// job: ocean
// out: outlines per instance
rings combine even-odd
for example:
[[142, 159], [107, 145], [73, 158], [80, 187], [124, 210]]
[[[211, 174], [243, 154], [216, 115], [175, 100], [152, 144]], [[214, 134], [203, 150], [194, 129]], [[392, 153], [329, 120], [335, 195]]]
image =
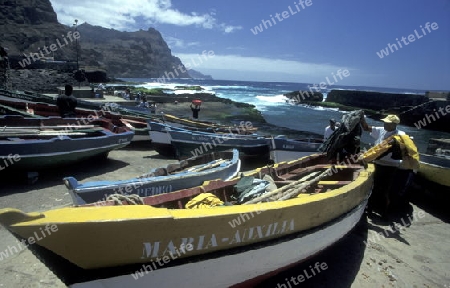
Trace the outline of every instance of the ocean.
[[[164, 83], [158, 83], [156, 79], [130, 78], [122, 78], [121, 80], [140, 83], [138, 86], [149, 88], [155, 88], [159, 87], [166, 88], [168, 93], [174, 93], [172, 90], [176, 86], [193, 85], [198, 85], [205, 89], [201, 92], [213, 93], [218, 97], [230, 99], [234, 101], [252, 104], [260, 111], [267, 122], [271, 124], [296, 130], [311, 132], [323, 135], [325, 127], [329, 124], [329, 119], [334, 118], [339, 122], [345, 112], [336, 109], [320, 107], [312, 107], [304, 105], [293, 105], [286, 102], [287, 98], [282, 94], [298, 90], [304, 90], [309, 91], [309, 87], [314, 84], [302, 83], [272, 82], [240, 81], [228, 80], [182, 79], [172, 79], [168, 80]], [[450, 133], [420, 129], [414, 127], [399, 125], [399, 129], [412, 136], [420, 152], [425, 152], [430, 138], [450, 138]], [[358, 86], [347, 86], [333, 85], [333, 86], [321, 91], [325, 97], [332, 89], [369, 91], [406, 94], [426, 94], [424, 90], [372, 87]], [[362, 142], [369, 144], [373, 143], [373, 139], [365, 131], [362, 136]], [[367, 117], [367, 124], [374, 126], [383, 126], [382, 122]], [[185, 90], [177, 90], [175, 93], [194, 93], [197, 91]]]

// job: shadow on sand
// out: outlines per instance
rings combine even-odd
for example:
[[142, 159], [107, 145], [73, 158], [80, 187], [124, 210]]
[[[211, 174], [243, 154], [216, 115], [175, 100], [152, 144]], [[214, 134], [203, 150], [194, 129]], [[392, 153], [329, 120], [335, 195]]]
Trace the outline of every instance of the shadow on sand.
[[82, 180], [94, 176], [100, 175], [111, 172], [129, 165], [127, 162], [101, 157], [98, 158], [92, 158], [85, 161], [62, 167], [58, 167], [50, 169], [44, 169], [30, 175], [24, 171], [10, 171], [0, 174], [0, 181], [1, 185], [0, 194], [1, 196], [17, 193], [21, 193], [48, 188], [54, 186], [63, 184], [63, 177], [76, 175], [77, 180]]
[[[320, 287], [328, 287], [339, 288], [350, 287], [354, 281], [359, 270], [364, 256], [364, 252], [366, 247], [364, 241], [367, 241], [368, 224], [365, 213], [354, 229], [339, 241], [311, 258], [291, 268], [282, 272], [261, 284], [255, 287], [261, 288], [270, 287], [276, 288], [281, 287], [309, 287], [313, 288]], [[305, 279], [305, 281], [296, 285], [292, 282], [288, 285], [288, 280], [293, 277], [296, 278], [300, 275], [305, 275], [304, 269], [311, 275], [311, 270], [310, 266], [314, 268], [315, 262], [326, 263], [328, 268], [313, 276], [309, 279]]]

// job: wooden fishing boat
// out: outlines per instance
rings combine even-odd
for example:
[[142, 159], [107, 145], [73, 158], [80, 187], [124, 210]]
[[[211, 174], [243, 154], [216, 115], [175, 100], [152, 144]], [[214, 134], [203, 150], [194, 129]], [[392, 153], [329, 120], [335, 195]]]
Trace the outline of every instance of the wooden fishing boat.
[[[91, 119], [102, 117], [116, 121], [121, 121], [136, 133], [131, 141], [143, 141], [152, 140], [149, 137], [149, 129], [147, 124], [147, 120], [156, 121], [164, 121], [166, 124], [177, 127], [183, 127], [189, 129], [196, 129], [203, 131], [233, 133], [252, 134], [258, 129], [254, 127], [245, 127], [245, 130], [230, 126], [218, 124], [213, 122], [185, 119], [168, 114], [150, 116], [145, 110], [131, 109], [125, 108], [113, 103], [107, 103], [107, 105], [94, 104], [88, 101], [78, 100], [80, 104], [76, 111], [77, 117], [85, 120], [85, 122]], [[7, 96], [0, 96], [0, 104], [22, 111], [26, 111], [30, 114], [47, 117], [52, 116], [60, 116], [59, 110], [54, 100], [48, 96], [43, 95], [15, 94], [10, 94]], [[14, 115], [23, 114], [15, 110]], [[34, 102], [31, 100], [38, 100], [46, 102]], [[16, 95], [17, 99], [11, 96]]]
[[216, 179], [228, 180], [236, 176], [240, 170], [241, 164], [238, 151], [234, 149], [230, 151], [214, 152], [183, 160], [176, 164], [170, 164], [166, 167], [153, 169], [147, 173], [133, 179], [113, 181], [97, 181], [80, 184], [74, 177], [67, 177], [63, 179], [66, 186], [69, 190], [69, 193], [72, 197], [74, 205], [80, 205], [105, 200], [112, 194], [127, 195], [136, 194], [143, 197], [161, 194], [196, 186], [200, 186], [204, 181]]
[[126, 126], [116, 126], [111, 121], [104, 119], [96, 119], [91, 121], [89, 125], [81, 125], [76, 118], [70, 119], [57, 117], [55, 118], [25, 118], [21, 116], [4, 116], [0, 118], [0, 158], [5, 159], [11, 159], [15, 154], [19, 160], [13, 162], [9, 161], [8, 170], [23, 169], [30, 171], [30, 169], [40, 169], [52, 166], [66, 165], [74, 162], [83, 160], [91, 157], [98, 156], [106, 157], [111, 150], [121, 148], [129, 144], [135, 132], [129, 130]]
[[430, 181], [439, 185], [450, 187], [450, 139], [440, 138], [430, 138], [428, 144], [426, 153], [420, 154], [420, 166], [418, 171], [418, 175], [423, 179]]
[[312, 138], [290, 139], [283, 135], [279, 135], [274, 137], [270, 141], [271, 159], [276, 163], [296, 159], [316, 153], [323, 142], [323, 139]]
[[[324, 155], [314, 155], [299, 160], [280, 163], [245, 173], [243, 178], [237, 178], [229, 181], [213, 180], [198, 187], [142, 198], [143, 205], [114, 205], [113, 201], [104, 202], [102, 206], [92, 204], [78, 207], [61, 208], [38, 213], [25, 213], [19, 210], [9, 208], [0, 210], [0, 223], [19, 238], [30, 239], [38, 232], [45, 233], [35, 244], [37, 255], [70, 287], [122, 287], [126, 285], [134, 287], [187, 287], [229, 287], [238, 283], [248, 285], [277, 270], [310, 257], [336, 242], [352, 229], [360, 219], [372, 187], [374, 166], [370, 163], [366, 169], [361, 165], [338, 166], [330, 167]], [[237, 186], [249, 177], [268, 179], [271, 174], [276, 189], [238, 205], [232, 201]], [[191, 204], [192, 197], [212, 197], [218, 206], [201, 209], [183, 209]]]
[[17, 115], [25, 117], [34, 118], [41, 118], [43, 117], [39, 116], [29, 113], [31, 112], [31, 110], [29, 110], [30, 112], [26, 112], [25, 110], [17, 109], [14, 108], [9, 106], [0, 104], [0, 115]]
[[218, 132], [225, 132], [241, 134], [252, 134], [259, 130], [255, 127], [245, 127], [240, 129], [236, 129], [236, 127], [225, 125], [219, 124], [214, 122], [197, 120], [187, 119], [168, 114], [164, 114], [160, 117], [169, 125], [179, 127], [181, 126], [190, 127], [202, 128]]
[[[114, 112], [118, 105], [103, 105], [101, 108], [96, 110], [83, 108], [75, 108], [76, 117], [81, 119], [81, 122], [86, 123], [90, 122], [92, 119], [105, 118], [110, 120], [117, 125], [127, 125], [134, 133], [133, 141], [145, 141], [150, 140], [147, 122], [147, 118], [139, 116], [127, 115], [122, 115], [119, 113]], [[0, 102], [1, 104], [19, 111], [23, 111], [22, 115], [26, 114], [47, 117], [60, 117], [59, 108], [54, 104], [28, 101], [24, 100], [1, 96], [0, 97]], [[20, 113], [12, 113], [11, 109], [9, 115], [15, 115]], [[116, 124], [120, 122], [123, 124]]]
[[255, 135], [242, 135], [230, 133], [214, 133], [188, 130], [184, 129], [178, 129], [168, 128], [167, 132], [170, 136], [171, 143], [174, 147], [176, 152], [176, 156], [180, 159], [191, 157], [194, 155], [199, 155], [213, 151], [228, 150], [226, 149], [237, 148], [243, 156], [260, 156], [269, 154], [269, 143], [267, 138]]
[[[206, 153], [209, 151], [217, 151], [235, 148], [239, 149], [242, 153], [243, 149], [248, 152], [247, 154], [254, 155], [260, 153], [268, 153], [269, 149], [267, 140], [261, 140], [262, 138], [258, 141], [260, 145], [255, 145], [255, 150], [245, 150], [246, 147], [242, 147], [242, 145], [232, 146], [237, 143], [230, 143], [223, 145], [216, 145], [223, 141], [219, 139], [229, 134], [229, 138], [250, 139], [257, 139], [258, 137], [253, 135], [249, 135], [244, 132], [245, 129], [230, 127], [226, 130], [220, 129], [191, 127], [185, 126], [178, 126], [164, 122], [148, 120], [149, 133], [152, 140], [152, 147], [160, 154], [166, 156], [174, 156], [182, 159]], [[179, 137], [175, 137], [175, 141], [172, 135], [172, 131], [179, 131], [187, 134], [192, 133], [201, 133], [203, 138], [207, 135], [212, 138], [208, 144], [204, 141], [196, 143], [192, 141], [179, 141]], [[196, 144], [205, 145], [205, 149]], [[203, 150], [196, 153], [196, 148]], [[215, 144], [213, 148], [209, 147]]]
[[[49, 104], [56, 105], [56, 97], [27, 91], [16, 91], [4, 90], [0, 89], [0, 96], [16, 99], [28, 102], [34, 102], [45, 103]], [[77, 99], [77, 107], [80, 108], [92, 110], [102, 110], [104, 103], [92, 102], [80, 99]], [[148, 117], [148, 113], [138, 111], [126, 108], [120, 105], [116, 105], [114, 110], [122, 115], [126, 115], [142, 117]]]
[[424, 178], [429, 181], [445, 186], [450, 187], [450, 156], [440, 155], [436, 155], [420, 154], [420, 167], [418, 171], [418, 175]]

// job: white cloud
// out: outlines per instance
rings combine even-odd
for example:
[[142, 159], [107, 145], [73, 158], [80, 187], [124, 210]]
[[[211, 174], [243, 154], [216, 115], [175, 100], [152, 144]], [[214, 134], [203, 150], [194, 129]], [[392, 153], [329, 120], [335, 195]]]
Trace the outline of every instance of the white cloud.
[[[203, 71], [201, 72], [211, 74], [216, 79], [236, 79], [236, 73], [239, 72], [241, 80], [255, 80], [276, 81], [287, 81], [298, 82], [319, 83], [326, 80], [327, 76], [331, 81], [333, 76], [339, 69], [343, 70], [348, 68], [351, 77], [352, 71], [358, 70], [352, 68], [323, 63], [311, 63], [279, 59], [259, 57], [246, 57], [238, 55], [215, 55], [212, 57], [206, 57], [200, 54], [191, 54], [175, 53], [182, 61], [185, 65], [189, 63], [193, 69]], [[242, 75], [246, 78], [241, 79]], [[231, 75], [229, 77], [224, 75]]]
[[174, 37], [168, 36], [164, 36], [164, 38], [168, 45], [171, 49], [176, 48], [186, 48], [196, 46], [200, 46], [200, 42], [196, 41], [192, 42], [185, 42], [184, 40]]
[[194, 12], [188, 13], [184, 13], [174, 8], [170, 0], [136, 0], [126, 2], [122, 0], [113, 0], [102, 2], [96, 2], [89, 0], [67, 1], [69, 0], [50, 0], [60, 22], [67, 25], [72, 25], [77, 18], [80, 24], [86, 22], [90, 24], [125, 31], [131, 31], [139, 29], [147, 30], [149, 25], [166, 24], [181, 26], [186, 26], [193, 25], [207, 29], [218, 29], [226, 33], [230, 33], [243, 27], [238, 26], [232, 26], [222, 23], [218, 23], [214, 12], [202, 14]]

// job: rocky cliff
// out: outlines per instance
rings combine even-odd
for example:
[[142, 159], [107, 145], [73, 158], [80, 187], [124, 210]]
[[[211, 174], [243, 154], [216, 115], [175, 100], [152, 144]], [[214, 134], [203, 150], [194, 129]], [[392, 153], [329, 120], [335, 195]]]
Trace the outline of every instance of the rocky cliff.
[[[186, 70], [179, 58], [172, 56], [169, 48], [159, 32], [152, 28], [133, 32], [123, 32], [90, 25], [85, 23], [77, 26], [78, 38], [74, 36], [75, 28], [60, 24], [49, 0], [2, 0], [0, 12], [0, 32], [2, 36], [0, 45], [7, 47], [12, 68], [20, 69], [32, 67], [42, 62], [41, 57], [51, 57], [47, 60], [76, 63], [78, 46], [78, 51], [80, 68], [105, 70], [110, 77], [159, 77], [174, 70], [181, 65], [182, 69], [178, 69], [179, 77], [189, 77], [189, 73], [179, 73]], [[41, 64], [38, 68], [42, 68]]]
[[[2, 36], [0, 45], [8, 48], [9, 57], [14, 60], [18, 58], [22, 59], [23, 53], [39, 53], [39, 48], [43, 48], [45, 44], [55, 43], [57, 38], [58, 39], [67, 33], [68, 27], [58, 23], [57, 16], [48, 0], [2, 0], [0, 12], [0, 32]], [[54, 52], [55, 58], [62, 59], [73, 59], [71, 47], [64, 46]]]
[[[155, 29], [151, 28], [134, 32], [121, 32], [116, 30], [104, 28], [87, 24], [81, 24], [77, 29], [80, 34], [79, 42], [81, 50], [81, 61], [84, 65], [104, 68], [110, 76], [118, 78], [120, 77], [137, 78], [155, 78], [160, 77], [171, 72], [178, 78], [190, 78], [189, 74], [180, 72], [186, 69], [179, 58], [172, 56], [171, 51], [159, 32]], [[181, 69], [177, 67], [181, 65]]]

